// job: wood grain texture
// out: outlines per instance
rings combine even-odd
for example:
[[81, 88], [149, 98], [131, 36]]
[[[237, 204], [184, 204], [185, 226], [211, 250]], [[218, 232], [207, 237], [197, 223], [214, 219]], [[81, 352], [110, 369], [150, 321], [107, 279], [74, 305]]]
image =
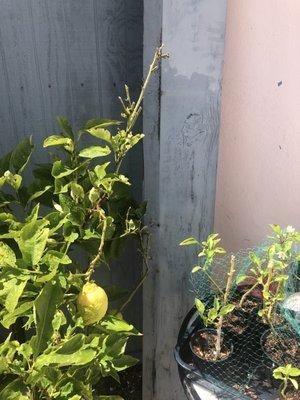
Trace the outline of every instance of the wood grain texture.
[[[38, 149], [44, 137], [58, 130], [55, 120], [55, 116], [62, 115], [70, 119], [77, 128], [89, 118], [119, 118], [120, 108], [117, 97], [122, 93], [124, 83], [128, 83], [135, 94], [139, 88], [142, 81], [143, 2], [131, 0], [1, 0], [0, 5], [0, 91], [1, 95], [0, 108], [0, 154], [8, 151], [27, 134], [33, 134]], [[130, 245], [125, 257], [117, 264], [111, 274], [107, 273], [105, 279], [132, 288], [140, 275], [141, 264], [136, 254], [135, 247]], [[135, 197], [140, 200], [142, 196], [142, 149], [140, 145], [128, 159], [124, 166], [126, 174], [132, 177]], [[128, 311], [127, 317], [141, 328], [142, 315], [141, 294], [138, 295]], [[35, 152], [33, 162], [46, 161], [48, 152], [41, 149]], [[140, 340], [135, 349], [141, 350]]]
[[[144, 114], [144, 132], [151, 137], [145, 140], [144, 147], [145, 169], [145, 196], [150, 198], [148, 213], [149, 222], [153, 227], [153, 247], [152, 278], [144, 290], [144, 330], [146, 334], [144, 349], [144, 361], [146, 369], [144, 375], [144, 400], [159, 400], [163, 399], [178, 400], [184, 398], [173, 356], [173, 350], [181, 322], [193, 302], [189, 292], [189, 274], [191, 266], [195, 260], [194, 250], [178, 248], [179, 241], [192, 234], [203, 239], [213, 228], [213, 222], [219, 123], [219, 102], [221, 86], [226, 8], [226, 1], [212, 0], [195, 1], [191, 0], [163, 0], [161, 29], [162, 33], [162, 40], [170, 54], [170, 60], [163, 63], [161, 74], [161, 87], [155, 86], [155, 92], [148, 95], [146, 110]], [[160, 36], [159, 23], [157, 21], [157, 31], [151, 32], [151, 27], [156, 10], [149, 4], [145, 10], [145, 34], [150, 32], [150, 43], [145, 36], [145, 50], [146, 56]], [[155, 105], [148, 110], [151, 97]]]
[[[155, 351], [157, 343], [156, 314], [156, 300], [155, 295], [158, 282], [159, 265], [158, 261], [160, 248], [159, 243], [159, 170], [160, 148], [159, 144], [160, 124], [160, 88], [161, 78], [159, 70], [152, 78], [144, 99], [143, 106], [143, 126], [145, 135], [144, 142], [144, 198], [147, 199], [147, 211], [145, 222], [149, 228], [151, 233], [151, 271], [144, 285], [143, 294], [143, 399], [147, 400], [154, 399], [154, 395], [156, 376], [156, 356]], [[161, 40], [162, 16], [162, 6], [163, 0], [144, 1], [144, 76], [146, 76], [150, 64], [156, 47], [160, 46]]]

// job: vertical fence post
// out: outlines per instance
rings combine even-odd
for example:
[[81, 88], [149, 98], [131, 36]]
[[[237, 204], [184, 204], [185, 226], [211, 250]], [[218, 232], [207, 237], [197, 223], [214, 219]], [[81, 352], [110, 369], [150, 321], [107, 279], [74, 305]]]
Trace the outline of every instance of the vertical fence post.
[[144, 307], [143, 311], [144, 325], [144, 357], [143, 400], [182, 400], [184, 396], [180, 387], [176, 366], [173, 357], [173, 349], [181, 321], [192, 303], [188, 290], [189, 271], [195, 254], [178, 248], [178, 243], [188, 235], [205, 236], [212, 230], [213, 224], [220, 107], [219, 106], [224, 48], [224, 39], [226, 12], [226, 0], [205, 0], [196, 2], [192, 0], [144, 0], [144, 68], [148, 65], [154, 50], [162, 38], [166, 51], [170, 52], [170, 59], [163, 62], [162, 69], [153, 82], [144, 102], [144, 131], [146, 135], [144, 143], [144, 195], [148, 203], [147, 223], [152, 233], [152, 268], [150, 277], [144, 288]]

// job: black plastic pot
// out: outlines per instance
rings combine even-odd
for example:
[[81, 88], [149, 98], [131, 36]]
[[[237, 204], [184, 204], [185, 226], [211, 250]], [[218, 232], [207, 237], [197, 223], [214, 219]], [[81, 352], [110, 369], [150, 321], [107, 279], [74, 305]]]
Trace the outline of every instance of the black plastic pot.
[[196, 331], [190, 338], [189, 344], [192, 352], [195, 364], [201, 369], [207, 369], [207, 367], [213, 367], [224, 368], [226, 367], [226, 363], [232, 354], [233, 352], [233, 345], [230, 339], [225, 337], [223, 331], [221, 335], [222, 341], [222, 347], [225, 347], [229, 352], [227, 356], [221, 359], [217, 360], [208, 360], [200, 356], [196, 353], [194, 349], [195, 343], [201, 333], [208, 333], [215, 336], [217, 335], [216, 329], [204, 328]]
[[[182, 323], [174, 353], [178, 368], [179, 375], [186, 397], [190, 400], [206, 400], [211, 399], [234, 400], [247, 400], [252, 399], [246, 394], [242, 393], [233, 386], [230, 382], [222, 380], [222, 372], [227, 371], [232, 373], [233, 366], [235, 362], [240, 362], [240, 359], [244, 359], [248, 364], [246, 373], [252, 375], [251, 381], [253, 386], [258, 385], [258, 400], [273, 400], [278, 399], [278, 388], [274, 387], [265, 387], [268, 380], [268, 375], [265, 371], [271, 371], [264, 365], [263, 358], [263, 352], [260, 350], [261, 358], [251, 362], [249, 353], [245, 352], [243, 348], [234, 342], [240, 340], [238, 337], [232, 338], [234, 349], [230, 357], [222, 362], [217, 362], [210, 364], [210, 368], [205, 367], [202, 360], [199, 360], [192, 351], [190, 345], [191, 338], [196, 331], [204, 328], [199, 319], [198, 312], [194, 306], [189, 312]], [[263, 328], [258, 324], [258, 331], [253, 343], [254, 349], [260, 349], [260, 337], [263, 332]], [[234, 369], [233, 374], [240, 374], [246, 371], [238, 371]], [[228, 334], [224, 332], [226, 340]]]
[[266, 339], [267, 339], [269, 335], [273, 333], [271, 329], [266, 330], [261, 336], [260, 342], [261, 346], [266, 362], [266, 366], [270, 368], [271, 369], [273, 369], [281, 365], [289, 364], [293, 364], [293, 360], [290, 359], [289, 355], [285, 352], [285, 348], [287, 348], [287, 346], [284, 347], [284, 343], [285, 339], [292, 338], [297, 340], [297, 337], [292, 333], [289, 331], [283, 328], [278, 328], [278, 330], [276, 330], [276, 335], [282, 338], [283, 348], [283, 356], [281, 360], [280, 361], [275, 359], [274, 360], [273, 354], [270, 354], [270, 352], [266, 351], [265, 346]]

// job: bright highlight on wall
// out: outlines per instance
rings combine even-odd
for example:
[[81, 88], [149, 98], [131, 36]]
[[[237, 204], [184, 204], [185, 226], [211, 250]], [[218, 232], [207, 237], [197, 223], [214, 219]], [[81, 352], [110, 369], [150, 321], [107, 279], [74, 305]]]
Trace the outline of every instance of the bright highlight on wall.
[[300, 2], [296, 0], [229, 0], [228, 5], [227, 28], [225, 44], [225, 59], [223, 79], [222, 104], [215, 221], [215, 229], [224, 239], [224, 245], [233, 250], [250, 246], [257, 242], [265, 235], [267, 223], [275, 223], [286, 225], [293, 225], [300, 230], [300, 45]]

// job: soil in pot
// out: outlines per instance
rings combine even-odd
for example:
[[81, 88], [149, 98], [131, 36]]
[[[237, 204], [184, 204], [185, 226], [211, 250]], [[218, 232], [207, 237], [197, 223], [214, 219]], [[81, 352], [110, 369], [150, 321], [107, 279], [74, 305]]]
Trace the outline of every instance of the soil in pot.
[[280, 400], [282, 399], [283, 400], [299, 400], [300, 396], [300, 392], [298, 389], [297, 392], [294, 388], [294, 390], [291, 390], [287, 391], [285, 395], [287, 397], [280, 397]]
[[285, 335], [282, 333], [274, 334], [270, 329], [262, 335], [261, 344], [264, 352], [269, 359], [276, 365], [280, 365], [291, 364], [296, 368], [300, 368], [300, 351], [299, 342], [296, 337], [289, 335]]
[[236, 306], [233, 312], [225, 316], [223, 322], [223, 328], [236, 335], [241, 335], [246, 331], [256, 314], [259, 306], [259, 304], [255, 299], [247, 298], [244, 302], [242, 307], [239, 306], [239, 299], [233, 300], [232, 303]]
[[217, 339], [217, 334], [216, 330], [212, 329], [203, 329], [197, 331], [191, 338], [190, 345], [193, 353], [202, 360], [209, 362], [216, 362], [225, 361], [231, 354], [233, 350], [230, 341], [224, 340], [224, 336], [222, 334], [221, 341], [221, 350], [220, 355], [217, 359], [216, 345]]
[[234, 335], [241, 335], [245, 333], [245, 332], [254, 321], [256, 324], [258, 310], [260, 306], [260, 301], [257, 297], [248, 296], [243, 303], [242, 307], [239, 305], [242, 294], [240, 291], [238, 295], [231, 299], [231, 303], [235, 305], [235, 308], [233, 312], [225, 316], [223, 322], [223, 328]]

